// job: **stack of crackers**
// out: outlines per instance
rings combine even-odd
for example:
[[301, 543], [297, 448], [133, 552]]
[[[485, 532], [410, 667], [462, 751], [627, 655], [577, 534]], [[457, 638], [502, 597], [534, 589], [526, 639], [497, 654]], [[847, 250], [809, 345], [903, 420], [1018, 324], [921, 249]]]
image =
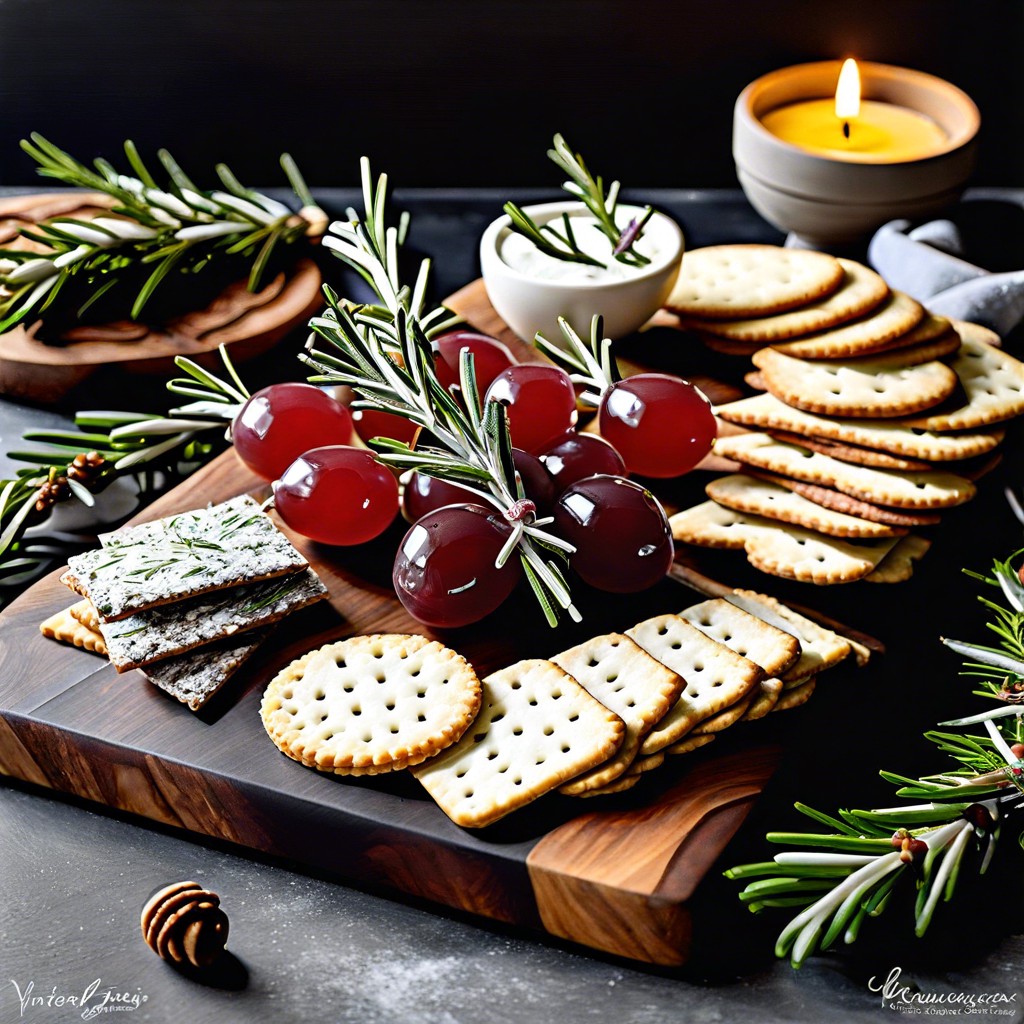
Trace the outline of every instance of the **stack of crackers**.
[[265, 729], [279, 750], [308, 767], [356, 777], [408, 767], [453, 822], [466, 827], [484, 827], [553, 790], [572, 796], [598, 796], [627, 790], [668, 757], [708, 745], [728, 726], [801, 704], [812, 694], [818, 674], [843, 660], [855, 648], [850, 642], [764, 595], [739, 590], [724, 598], [704, 601], [676, 614], [656, 616], [625, 631], [596, 637], [547, 659], [524, 660], [479, 680], [461, 655], [423, 637], [392, 634], [353, 638], [317, 649], [289, 665], [267, 687], [260, 710]]
[[326, 588], [299, 552], [251, 497], [244, 495], [218, 505], [173, 516], [100, 537], [101, 546], [71, 558], [61, 581], [83, 599], [42, 623], [43, 635], [107, 656], [119, 673], [140, 668], [150, 681], [195, 711], [204, 706], [255, 650], [280, 618], [327, 597]]
[[971, 500], [976, 479], [994, 465], [1006, 422], [1024, 413], [1024, 365], [1000, 349], [998, 336], [983, 327], [933, 315], [907, 295], [889, 289], [880, 276], [859, 263], [817, 252], [762, 245], [723, 245], [690, 251], [669, 305], [680, 328], [698, 333], [712, 349], [750, 358], [756, 368], [744, 378], [759, 394], [716, 408], [724, 423], [714, 454], [737, 463], [740, 472], [713, 481], [706, 490], [710, 500], [671, 518], [675, 539], [703, 546], [743, 549], [754, 566], [779, 576], [822, 584], [855, 581], [894, 582], [907, 578], [930, 543], [918, 531], [938, 523], [942, 511]]

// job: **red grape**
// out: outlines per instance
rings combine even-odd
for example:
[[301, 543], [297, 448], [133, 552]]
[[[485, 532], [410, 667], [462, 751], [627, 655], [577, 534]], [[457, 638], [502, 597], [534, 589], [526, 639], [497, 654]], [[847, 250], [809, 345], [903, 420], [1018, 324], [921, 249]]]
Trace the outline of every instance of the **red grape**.
[[674, 554], [673, 537], [663, 509], [651, 492], [635, 482], [614, 476], [598, 475], [578, 480], [561, 494], [555, 503], [553, 532], [574, 545], [577, 551], [570, 557], [570, 565], [584, 581], [600, 590], [629, 594], [650, 587], [664, 577], [670, 568]]
[[436, 376], [446, 390], [460, 385], [460, 356], [462, 349], [469, 348], [473, 355], [478, 390], [482, 396], [494, 379], [504, 370], [516, 364], [516, 360], [505, 345], [493, 338], [472, 331], [456, 330], [442, 335], [434, 339], [435, 353], [434, 359]]
[[[411, 522], [444, 505], [460, 503], [481, 503], [481, 498], [470, 490], [455, 483], [444, 481], [417, 472], [412, 474], [403, 491], [402, 508], [404, 517]], [[538, 514], [545, 514], [550, 507], [554, 492], [552, 480], [539, 459], [519, 449], [513, 449], [513, 461], [522, 479], [526, 495], [537, 506]]]
[[379, 436], [391, 438], [411, 445], [419, 428], [417, 424], [397, 414], [371, 409], [359, 409], [352, 412], [353, 425], [360, 439], [367, 443], [371, 438]]
[[390, 470], [376, 460], [371, 451], [344, 446], [326, 446], [307, 451], [292, 463], [274, 485], [274, 505], [280, 516], [290, 528], [310, 539], [331, 545], [352, 545], [364, 543], [380, 535], [394, 521], [398, 508], [398, 488], [396, 479]]
[[538, 363], [518, 364], [505, 370], [496, 377], [488, 389], [485, 398], [508, 403], [509, 429], [513, 445], [534, 454], [543, 451], [572, 428], [576, 421], [576, 401], [572, 381], [565, 371], [552, 365]]
[[318, 446], [348, 443], [351, 439], [353, 427], [349, 410], [324, 391], [310, 384], [296, 382], [275, 384], [261, 390], [248, 399], [235, 417], [232, 427], [232, 439], [238, 455], [250, 469], [269, 480], [275, 480], [303, 452]]
[[514, 552], [500, 570], [495, 567], [495, 560], [511, 533], [511, 528], [498, 512], [473, 504], [444, 506], [419, 519], [406, 534], [397, 553], [393, 573], [395, 590], [406, 609], [420, 622], [437, 628], [454, 628], [475, 622], [492, 612], [510, 595], [521, 575], [521, 561]]
[[622, 476], [626, 475], [623, 459], [611, 444], [596, 435], [571, 432], [540, 456], [541, 461], [554, 481], [556, 493], [560, 493], [573, 483], [587, 476], [604, 475]]
[[621, 453], [629, 472], [643, 476], [664, 478], [678, 476], [689, 471], [710, 451], [717, 432], [717, 425], [709, 402], [700, 390], [685, 380], [665, 374], [640, 374], [612, 384], [603, 395], [599, 415], [600, 433]]

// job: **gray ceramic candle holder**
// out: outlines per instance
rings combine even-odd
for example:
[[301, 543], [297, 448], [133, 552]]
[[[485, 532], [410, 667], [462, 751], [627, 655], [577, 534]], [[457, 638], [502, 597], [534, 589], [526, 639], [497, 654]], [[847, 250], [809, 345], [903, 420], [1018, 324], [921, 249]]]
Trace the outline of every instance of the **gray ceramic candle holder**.
[[944, 130], [947, 141], [930, 156], [899, 162], [855, 162], [814, 153], [774, 136], [760, 121], [767, 112], [792, 102], [834, 96], [841, 61], [827, 61], [798, 65], [771, 72], [748, 85], [738, 97], [734, 112], [733, 153], [741, 186], [753, 207], [771, 224], [817, 248], [861, 241], [885, 222], [895, 218], [920, 219], [934, 215], [958, 199], [973, 169], [980, 115], [971, 98], [950, 83], [929, 74], [883, 64], [860, 62], [863, 98], [896, 104], [928, 116]]

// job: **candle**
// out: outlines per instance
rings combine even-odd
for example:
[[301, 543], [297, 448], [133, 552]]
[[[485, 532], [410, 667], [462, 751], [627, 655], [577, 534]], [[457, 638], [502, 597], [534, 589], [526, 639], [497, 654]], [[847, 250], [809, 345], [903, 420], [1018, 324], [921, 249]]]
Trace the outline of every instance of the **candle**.
[[837, 89], [842, 61], [824, 61], [778, 69], [751, 82], [736, 100], [732, 144], [739, 181], [750, 203], [771, 224], [813, 246], [823, 247], [860, 241], [886, 221], [896, 218], [923, 219], [937, 214], [959, 197], [973, 166], [980, 115], [971, 99], [951, 83], [915, 70], [870, 62], [859, 64], [865, 102], [856, 87], [851, 98]]
[[846, 60], [840, 73], [835, 98], [814, 98], [786, 104], [764, 114], [760, 121], [768, 131], [781, 140], [798, 146], [811, 153], [832, 158], [865, 163], [893, 163], [924, 158], [938, 152], [948, 140], [946, 132], [931, 118], [907, 107], [887, 101], [861, 99], [859, 76], [855, 60]]

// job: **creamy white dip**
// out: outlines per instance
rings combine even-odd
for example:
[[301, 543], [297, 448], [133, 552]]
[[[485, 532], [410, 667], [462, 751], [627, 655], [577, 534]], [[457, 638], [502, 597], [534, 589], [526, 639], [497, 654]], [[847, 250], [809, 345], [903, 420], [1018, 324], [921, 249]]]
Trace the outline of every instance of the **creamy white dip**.
[[[603, 232], [590, 212], [583, 207], [569, 214], [576, 243], [583, 252], [606, 265], [602, 267], [558, 259], [538, 250], [529, 238], [508, 229], [500, 243], [499, 253], [503, 262], [512, 269], [532, 278], [570, 283], [599, 282], [627, 279], [645, 271], [660, 262], [659, 257], [671, 248], [674, 239], [668, 238], [664, 222], [656, 215], [644, 226], [642, 237], [633, 246], [634, 251], [650, 259], [651, 263], [636, 267], [617, 260], [613, 254], [614, 244]], [[624, 206], [617, 211], [616, 223], [624, 228], [631, 218], [642, 216], [643, 208]], [[549, 222], [563, 235], [562, 217], [559, 213], [537, 221], [540, 227]]]

